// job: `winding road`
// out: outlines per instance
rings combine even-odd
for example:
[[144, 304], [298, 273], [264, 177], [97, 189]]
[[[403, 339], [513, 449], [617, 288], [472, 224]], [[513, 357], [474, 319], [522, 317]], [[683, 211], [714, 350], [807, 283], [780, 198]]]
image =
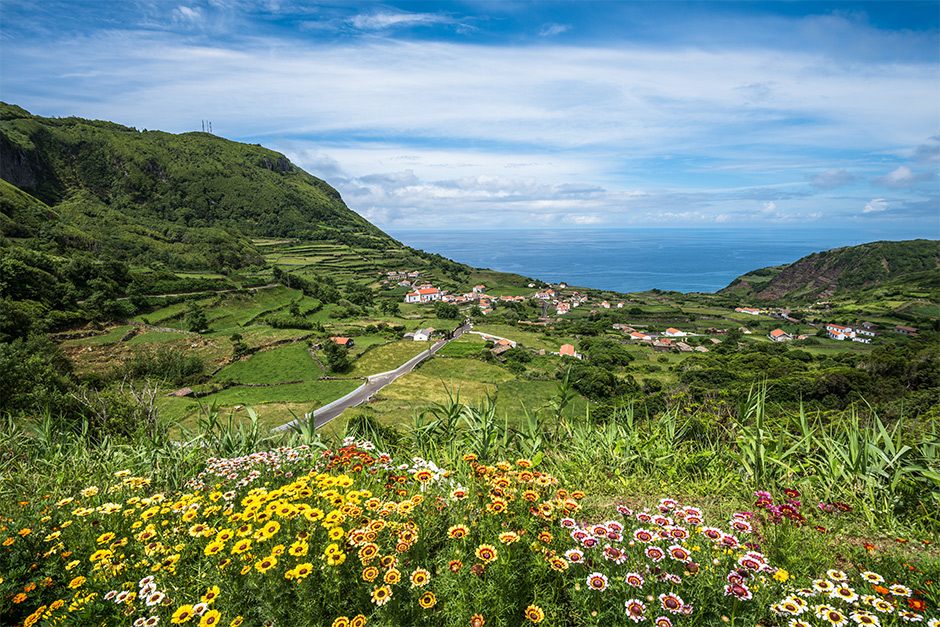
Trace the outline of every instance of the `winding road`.
[[[422, 361], [433, 355], [449, 342], [458, 338], [471, 327], [468, 323], [463, 323], [448, 340], [437, 340], [432, 347], [416, 356], [394, 370], [369, 376], [366, 383], [347, 395], [316, 410], [313, 414], [314, 425], [317, 430], [330, 422], [348, 408], [362, 404], [368, 401], [381, 389], [401, 376], [410, 372]], [[305, 421], [297, 419], [275, 428], [274, 431], [281, 431], [297, 427]]]

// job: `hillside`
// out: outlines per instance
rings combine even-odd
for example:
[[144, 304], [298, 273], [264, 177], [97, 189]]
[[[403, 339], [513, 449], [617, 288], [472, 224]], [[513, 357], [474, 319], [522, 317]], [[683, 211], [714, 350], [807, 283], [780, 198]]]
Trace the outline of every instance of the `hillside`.
[[825, 299], [872, 287], [885, 282], [930, 290], [936, 288], [936, 272], [940, 264], [940, 242], [920, 239], [899, 242], [882, 241], [824, 251], [808, 255], [790, 264], [756, 270], [737, 278], [719, 293], [770, 301], [787, 299], [803, 301]]
[[134, 129], [113, 123], [72, 118], [41, 118], [18, 107], [0, 103], [0, 176], [3, 180], [0, 231], [7, 238], [34, 240], [36, 246], [51, 252], [86, 251], [149, 266], [157, 262], [170, 269], [214, 270], [237, 269], [262, 262], [250, 237], [292, 237], [310, 240], [333, 239], [368, 248], [384, 248], [394, 241], [346, 206], [336, 191], [326, 183], [296, 167], [283, 155], [256, 145], [242, 144], [201, 132], [178, 134]]

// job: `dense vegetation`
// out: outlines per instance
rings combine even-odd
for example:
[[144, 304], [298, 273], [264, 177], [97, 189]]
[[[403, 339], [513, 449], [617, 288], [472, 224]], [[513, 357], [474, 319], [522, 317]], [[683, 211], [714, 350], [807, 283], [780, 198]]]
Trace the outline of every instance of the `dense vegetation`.
[[157, 131], [141, 131], [111, 123], [73, 118], [55, 119], [35, 117], [18, 107], [0, 104], [0, 176], [7, 183], [2, 186], [3, 236], [30, 241], [52, 253], [78, 249], [141, 264], [179, 269], [231, 270], [258, 264], [261, 260], [249, 237], [303, 237], [307, 239], [354, 239], [358, 245], [387, 246], [392, 240], [345, 206], [335, 189], [292, 165], [284, 156], [258, 146], [236, 143], [205, 133], [170, 134]]
[[[768, 422], [759, 390], [742, 402], [730, 440], [711, 440], [672, 412], [644, 422], [627, 410], [603, 422], [558, 418], [567, 393], [563, 383], [543, 410], [531, 412], [522, 428], [508, 430], [491, 402], [462, 404], [457, 398], [415, 416], [414, 424], [402, 432], [389, 432], [363, 414], [347, 423], [347, 437], [326, 442], [307, 427], [279, 437], [263, 432], [255, 421], [237, 426], [210, 408], [182, 447], [142, 415], [138, 430], [94, 441], [86, 431], [59, 430], [51, 419], [0, 428], [0, 496], [11, 505], [0, 512], [0, 616], [14, 624], [168, 623], [333, 625], [476, 624], [632, 625], [643, 621], [662, 626], [736, 624], [769, 627], [846, 624], [851, 615], [863, 624], [938, 623], [940, 565], [931, 539], [940, 527], [936, 432], [922, 433], [844, 418], [842, 429], [829, 431], [800, 414], [789, 429]], [[40, 465], [71, 468], [69, 474], [34, 472]]]
[[742, 297], [753, 297], [760, 300], [800, 300], [823, 299], [898, 279], [921, 284], [923, 289], [934, 292], [938, 290], [936, 275], [940, 262], [940, 243], [929, 240], [914, 240], [902, 242], [881, 241], [834, 249], [811, 254], [785, 266], [758, 269], [736, 279], [722, 291]]
[[[0, 527], [0, 622], [15, 624], [158, 624], [461, 625], [634, 625], [642, 614], [649, 625], [784, 625], [937, 623], [940, 510], [940, 288], [936, 284], [936, 242], [882, 243], [810, 256], [786, 288], [786, 312], [739, 314], [733, 310], [788, 270], [757, 269], [721, 295], [646, 292], [627, 295], [577, 287], [587, 304], [561, 317], [531, 297], [535, 279], [473, 268], [398, 244], [345, 209], [333, 190], [272, 152], [198, 133], [177, 136], [76, 119], [46, 120], [2, 104], [0, 207]], [[311, 419], [288, 433], [269, 430], [354, 390], [367, 377], [397, 367], [429, 346], [401, 339], [407, 330], [432, 327], [444, 336], [470, 315], [476, 328], [373, 398], [317, 432]], [[493, 299], [489, 315], [476, 306], [403, 304], [408, 272], [459, 295], [482, 282], [490, 296], [524, 296], [524, 301]], [[873, 346], [829, 340], [824, 325], [874, 321], [880, 332]], [[657, 334], [676, 326], [685, 333], [683, 347], [637, 342], [626, 335], [627, 324]], [[765, 335], [778, 326], [806, 339], [772, 344]], [[914, 337], [891, 330], [902, 322], [918, 328]], [[581, 359], [558, 354], [564, 344], [575, 345]], [[336, 336], [356, 338], [352, 348], [333, 342]], [[832, 303], [808, 304], [829, 289]]]

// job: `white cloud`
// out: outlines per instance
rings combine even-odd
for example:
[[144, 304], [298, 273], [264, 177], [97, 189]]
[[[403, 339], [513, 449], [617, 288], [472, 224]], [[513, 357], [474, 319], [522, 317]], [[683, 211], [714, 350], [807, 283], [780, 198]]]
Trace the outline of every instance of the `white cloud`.
[[892, 189], [898, 189], [910, 187], [933, 179], [935, 174], [926, 172], [918, 173], [914, 173], [908, 166], [900, 166], [884, 176], [874, 178], [875, 184]]
[[828, 190], [849, 185], [855, 182], [858, 177], [843, 169], [829, 169], [823, 172], [809, 176], [809, 179], [812, 185], [819, 188]]
[[570, 30], [571, 26], [566, 24], [552, 23], [548, 23], [543, 26], [539, 33], [540, 36], [545, 37], [553, 37]]
[[863, 213], [879, 213], [884, 211], [888, 208], [886, 200], [883, 198], [876, 198], [868, 202], [864, 208]]
[[594, 215], [565, 215], [562, 221], [581, 226], [602, 224], [606, 221], [602, 217]]
[[409, 26], [448, 23], [453, 23], [454, 20], [442, 15], [423, 13], [404, 13], [376, 12], [371, 14], [363, 14], [353, 17], [348, 21], [356, 28], [362, 30], [383, 30], [398, 26]]
[[192, 22], [200, 21], [203, 17], [201, 9], [197, 7], [191, 7], [180, 5], [174, 11], [174, 15], [179, 18]]
[[[784, 219], [768, 196], [784, 201], [790, 216], [836, 211], [836, 200], [809, 196], [856, 182], [856, 173], [884, 173], [887, 154], [898, 160], [918, 158], [933, 159], [937, 116], [935, 64], [897, 63], [835, 64], [820, 54], [753, 48], [692, 47], [670, 48], [602, 41], [594, 46], [564, 46], [545, 41], [536, 46], [392, 41], [380, 32], [398, 26], [454, 22], [449, 15], [378, 10], [351, 18], [356, 28], [371, 31], [367, 37], [337, 40], [254, 39], [237, 44], [194, 45], [184, 37], [150, 31], [110, 32], [17, 51], [13, 58], [5, 45], [3, 70], [5, 95], [31, 93], [34, 100], [17, 102], [41, 115], [75, 115], [176, 132], [196, 130], [207, 117], [220, 135], [283, 150], [292, 161], [340, 189], [352, 208], [383, 223], [421, 224], [484, 216], [495, 223], [528, 225], [534, 212], [556, 225], [581, 215], [607, 223], [682, 220], [706, 222]], [[902, 166], [875, 181], [898, 190], [934, 176]], [[867, 198], [840, 199], [839, 211], [855, 214]], [[29, 93], [41, 74], [56, 88]], [[807, 199], [799, 208], [791, 201], [800, 194]]]

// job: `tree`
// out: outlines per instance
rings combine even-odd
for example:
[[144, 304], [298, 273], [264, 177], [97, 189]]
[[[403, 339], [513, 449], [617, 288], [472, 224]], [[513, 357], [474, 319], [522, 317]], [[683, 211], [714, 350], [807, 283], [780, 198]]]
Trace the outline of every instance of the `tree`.
[[398, 303], [392, 300], [384, 300], [380, 303], [379, 308], [385, 315], [392, 316], [397, 316], [400, 312]]
[[198, 333], [202, 333], [209, 330], [209, 326], [204, 309], [194, 302], [190, 302], [188, 306], [185, 320], [188, 330]]
[[328, 367], [332, 372], [337, 373], [344, 371], [349, 366], [348, 353], [348, 349], [332, 340], [328, 339], [323, 347], [323, 353]]
[[433, 306], [434, 306], [435, 315], [439, 318], [444, 319], [457, 319], [459, 316], [459, 309], [457, 305], [440, 301], [436, 301]]

